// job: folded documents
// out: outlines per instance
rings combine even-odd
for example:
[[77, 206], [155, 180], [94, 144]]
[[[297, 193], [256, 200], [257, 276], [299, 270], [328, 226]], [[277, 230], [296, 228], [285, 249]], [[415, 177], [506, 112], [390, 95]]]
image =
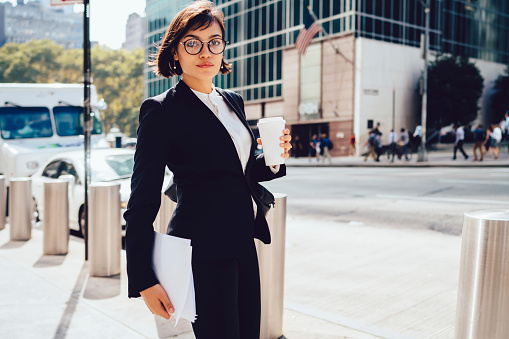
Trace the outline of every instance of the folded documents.
[[194, 322], [196, 318], [196, 312], [194, 284], [191, 265], [192, 249], [190, 240], [154, 232], [153, 261], [153, 268], [157, 278], [167, 294], [174, 308], [175, 326], [181, 318]]

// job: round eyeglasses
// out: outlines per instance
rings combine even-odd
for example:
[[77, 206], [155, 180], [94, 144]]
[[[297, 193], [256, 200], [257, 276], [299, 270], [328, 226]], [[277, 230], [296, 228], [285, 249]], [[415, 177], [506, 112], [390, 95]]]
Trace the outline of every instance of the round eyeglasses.
[[179, 43], [185, 46], [184, 48], [187, 53], [191, 55], [197, 55], [202, 51], [204, 43], [207, 43], [209, 51], [213, 54], [221, 54], [224, 50], [228, 42], [220, 38], [216, 38], [208, 41], [201, 41], [197, 39], [190, 39]]

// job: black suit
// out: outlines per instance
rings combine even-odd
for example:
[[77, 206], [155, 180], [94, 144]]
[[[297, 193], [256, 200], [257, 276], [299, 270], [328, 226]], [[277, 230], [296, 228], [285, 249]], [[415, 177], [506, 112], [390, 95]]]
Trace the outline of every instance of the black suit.
[[[270, 243], [270, 235], [265, 217], [270, 205], [274, 200], [273, 195], [257, 183], [284, 176], [287, 170], [283, 164], [276, 175], [266, 166], [262, 155], [255, 159], [254, 154], [256, 142], [246, 120], [242, 99], [237, 93], [216, 89], [251, 133], [251, 155], [244, 173], [235, 147], [228, 132], [215, 115], [190, 89], [184, 82], [180, 81], [175, 87], [158, 96], [145, 100], [140, 109], [137, 146], [131, 186], [131, 195], [125, 217], [127, 223], [126, 240], [129, 297], [139, 297], [139, 292], [158, 283], [151, 266], [151, 256], [153, 241], [153, 222], [159, 209], [162, 184], [166, 165], [173, 173], [178, 203], [168, 227], [168, 234], [190, 239], [193, 247], [193, 262], [200, 262], [235, 258], [252, 246], [253, 236], [266, 243]], [[255, 219], [251, 197], [256, 201], [258, 213]]]

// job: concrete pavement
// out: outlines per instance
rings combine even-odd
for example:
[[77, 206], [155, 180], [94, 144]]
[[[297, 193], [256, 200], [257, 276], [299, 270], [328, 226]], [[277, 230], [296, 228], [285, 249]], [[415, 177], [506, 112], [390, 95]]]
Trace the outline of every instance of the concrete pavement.
[[[379, 228], [361, 224], [332, 222], [290, 217], [287, 222], [285, 286], [284, 334], [287, 339], [386, 338], [452, 338], [453, 334], [461, 238], [430, 231]], [[81, 238], [71, 237], [68, 255], [58, 256], [42, 256], [42, 229], [40, 223], [33, 228], [31, 240], [24, 242], [9, 242], [9, 226], [0, 232], [0, 292], [0, 332], [3, 338], [167, 338], [187, 339], [194, 338], [189, 323], [183, 322], [173, 329], [173, 322], [154, 317], [145, 307], [143, 301], [127, 298], [125, 263], [125, 252], [122, 250], [122, 271], [120, 275], [108, 278], [96, 278], [88, 276], [88, 267], [84, 260], [84, 244]]]

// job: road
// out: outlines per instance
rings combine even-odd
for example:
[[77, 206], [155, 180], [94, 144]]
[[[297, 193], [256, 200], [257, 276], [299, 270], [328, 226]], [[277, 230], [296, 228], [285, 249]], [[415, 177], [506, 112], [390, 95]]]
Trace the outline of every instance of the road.
[[[429, 339], [448, 339], [454, 336], [461, 242], [461, 234], [464, 212], [475, 209], [504, 208], [509, 207], [509, 168], [324, 168], [289, 167], [286, 177], [265, 184], [272, 192], [287, 193], [287, 212], [285, 275], [285, 335], [289, 338], [309, 338], [332, 339], [344, 338]], [[293, 327], [296, 321], [306, 322], [310, 319], [323, 322], [307, 330], [301, 326]], [[305, 320], [301, 319], [304, 315], [312, 316]], [[357, 330], [353, 335], [345, 331]]]
[[266, 183], [266, 187], [273, 192], [286, 193], [288, 197], [288, 216], [300, 217], [322, 218], [332, 221], [383, 227], [429, 229], [448, 234], [459, 235], [462, 229], [463, 213], [470, 210], [492, 208], [509, 208], [509, 169], [501, 168], [329, 168], [322, 167], [312, 168], [289, 167], [285, 178]]

